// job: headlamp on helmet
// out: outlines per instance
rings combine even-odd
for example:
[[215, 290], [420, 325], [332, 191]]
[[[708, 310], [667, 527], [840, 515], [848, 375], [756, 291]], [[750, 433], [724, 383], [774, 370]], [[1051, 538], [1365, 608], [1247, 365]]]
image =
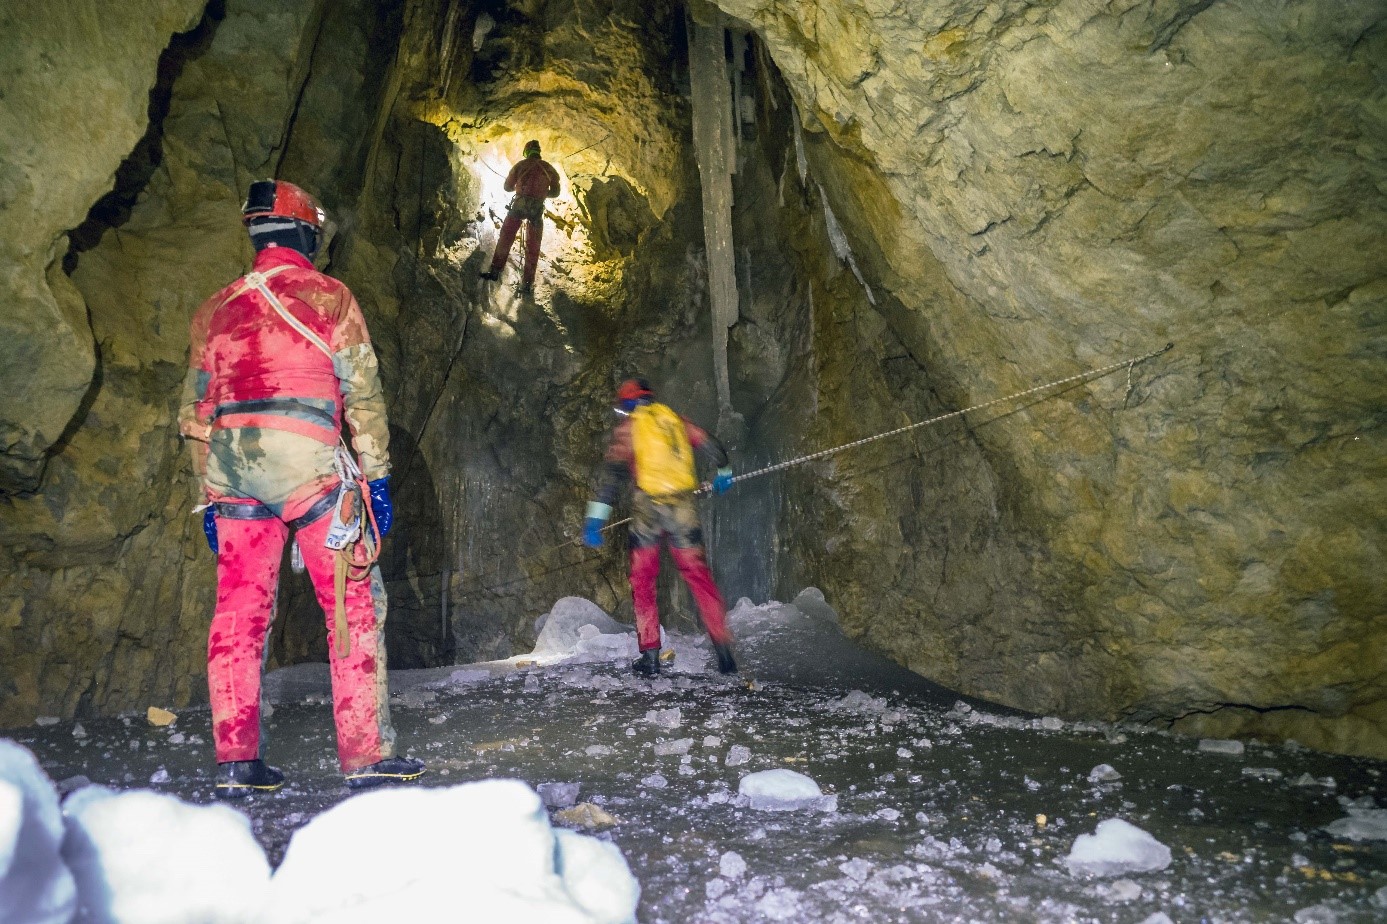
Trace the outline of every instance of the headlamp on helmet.
[[300, 187], [287, 181], [265, 180], [252, 183], [242, 210], [243, 221], [257, 250], [272, 246], [290, 247], [312, 260], [318, 250], [327, 218], [326, 213], [315, 198]]

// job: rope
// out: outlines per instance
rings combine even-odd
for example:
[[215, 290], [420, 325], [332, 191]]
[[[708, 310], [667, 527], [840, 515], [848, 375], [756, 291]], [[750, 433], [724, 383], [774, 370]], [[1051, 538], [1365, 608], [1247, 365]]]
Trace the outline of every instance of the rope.
[[[1173, 349], [1175, 343], [1169, 342], [1161, 349], [1029, 388], [1024, 390], [867, 437], [737, 475], [732, 478], [733, 484], [770, 474], [826, 457], [869, 443], [935, 424], [1003, 403], [1020, 399], [1044, 390], [1085, 380], [1104, 377], [1125, 367], [1128, 371], [1127, 391], [1124, 397], [1124, 408], [1133, 388], [1132, 371], [1137, 364], [1161, 355]], [[579, 536], [538, 552], [520, 563], [521, 568], [581, 540]], [[464, 590], [463, 595], [483, 590], [493, 590], [525, 580], [517, 578], [506, 582]], [[634, 518], [628, 517], [602, 526], [603, 532], [628, 524]], [[705, 483], [693, 492], [694, 496], [706, 495], [712, 491], [711, 483]], [[597, 561], [601, 556], [593, 556], [588, 561]], [[568, 567], [576, 567], [584, 562], [579, 561]]]
[[[893, 430], [867, 437], [845, 444], [772, 465], [733, 477], [732, 484], [758, 477], [829, 456], [849, 449], [916, 429], [935, 424], [1001, 403], [1016, 400], [1043, 390], [1091, 378], [1103, 377], [1125, 367], [1129, 370], [1128, 396], [1131, 390], [1131, 370], [1136, 364], [1163, 354], [1174, 347], [1174, 343], [1168, 343], [1165, 347], [1140, 356], [1121, 361], [1095, 370], [1090, 370], [1040, 385], [1015, 393], [900, 427]], [[695, 493], [702, 494], [711, 490], [711, 484], [705, 484]]]

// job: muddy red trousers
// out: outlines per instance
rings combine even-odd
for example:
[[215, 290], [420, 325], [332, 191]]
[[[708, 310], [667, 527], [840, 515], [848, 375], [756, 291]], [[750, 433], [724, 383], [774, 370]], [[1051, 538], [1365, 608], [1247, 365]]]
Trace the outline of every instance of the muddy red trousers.
[[[726, 624], [725, 606], [713, 578], [702, 546], [685, 548], [670, 547], [670, 552], [699, 609], [707, 635], [715, 644], [730, 645], [731, 637]], [[630, 555], [630, 573], [639, 647], [641, 651], [660, 648], [660, 625], [656, 597], [660, 549], [658, 545], [632, 548]]]
[[501, 226], [490, 270], [498, 275], [504, 267], [518, 230], [523, 221], [528, 221], [525, 238], [525, 255], [522, 276], [522, 282], [527, 285], [533, 285], [536, 275], [543, 229], [543, 219], [524, 219], [514, 212], [508, 212]]
[[[217, 762], [249, 760], [260, 757], [260, 693], [264, 650], [273, 617], [281, 560], [290, 529], [280, 518], [242, 519], [218, 516], [218, 598], [208, 642], [208, 675]], [[330, 667], [339, 759], [345, 773], [394, 755], [394, 734], [389, 715], [384, 629], [386, 601], [379, 570], [374, 568], [368, 580], [346, 582], [345, 610], [351, 646], [347, 657], [338, 657], [333, 618], [327, 618]], [[327, 615], [335, 609], [334, 568], [336, 552], [323, 545], [333, 517], [325, 516], [298, 530], [297, 541], [318, 600]]]

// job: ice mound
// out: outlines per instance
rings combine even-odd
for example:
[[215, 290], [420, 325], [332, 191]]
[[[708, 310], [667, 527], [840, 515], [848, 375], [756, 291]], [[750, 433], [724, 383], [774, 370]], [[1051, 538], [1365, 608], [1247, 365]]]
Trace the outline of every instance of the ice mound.
[[576, 653], [584, 642], [597, 641], [597, 648], [605, 648], [600, 638], [604, 635], [619, 636], [629, 635], [632, 629], [617, 622], [593, 602], [582, 597], [570, 596], [558, 600], [547, 615], [541, 616], [537, 623], [538, 636], [533, 652], [535, 656], [561, 656]]
[[77, 791], [62, 804], [69, 828], [63, 854], [75, 878], [85, 920], [110, 924], [183, 924], [191, 920], [211, 924], [240, 924], [257, 920], [256, 911], [266, 893], [271, 869], [246, 816], [224, 805], [196, 806], [167, 795], [145, 791], [118, 792], [94, 785]]
[[1355, 841], [1370, 840], [1387, 840], [1387, 809], [1378, 809], [1374, 807], [1371, 798], [1346, 803], [1347, 816], [1324, 826], [1324, 830], [1333, 835]]
[[64, 924], [71, 919], [77, 908], [77, 895], [74, 880], [59, 856], [64, 827], [56, 792], [30, 751], [11, 741], [3, 740], [0, 744], [0, 924]]
[[457, 920], [505, 921], [509, 924], [621, 924], [633, 921], [640, 889], [618, 850], [580, 834], [555, 835], [539, 796], [525, 784], [515, 780], [488, 780], [451, 787], [382, 790], [353, 797], [326, 811], [296, 832], [271, 883], [262, 924], [378, 924], [382, 921], [437, 921], [440, 909], [455, 909]]
[[750, 808], [765, 811], [791, 811], [805, 809], [814, 809], [822, 811], [836, 811], [837, 795], [824, 796], [818, 784], [809, 776], [790, 770], [781, 768], [747, 774], [739, 782], [739, 794]]
[[1145, 831], [1121, 819], [1114, 818], [1101, 821], [1092, 835], [1084, 834], [1077, 837], [1065, 862], [1071, 875], [1110, 876], [1164, 869], [1171, 863], [1171, 851]]

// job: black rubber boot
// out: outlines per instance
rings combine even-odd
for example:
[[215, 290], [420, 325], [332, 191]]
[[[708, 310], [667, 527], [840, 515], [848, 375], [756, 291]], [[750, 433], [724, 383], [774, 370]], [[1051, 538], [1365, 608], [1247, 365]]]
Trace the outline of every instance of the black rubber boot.
[[659, 655], [659, 648], [642, 651], [639, 657], [631, 663], [631, 667], [634, 672], [641, 675], [650, 676], [658, 675], [661, 671]]
[[425, 766], [421, 760], [399, 757], [391, 757], [347, 773], [345, 778], [347, 786], [352, 789], [364, 789], [388, 783], [415, 781], [425, 773]]
[[260, 759], [219, 763], [215, 788], [216, 798], [225, 800], [242, 798], [258, 792], [271, 792], [280, 789], [284, 782], [283, 772], [266, 764]]
[[718, 668], [719, 672], [725, 675], [737, 673], [738, 667], [731, 650], [730, 646], [714, 643], [714, 648], [717, 660]]

